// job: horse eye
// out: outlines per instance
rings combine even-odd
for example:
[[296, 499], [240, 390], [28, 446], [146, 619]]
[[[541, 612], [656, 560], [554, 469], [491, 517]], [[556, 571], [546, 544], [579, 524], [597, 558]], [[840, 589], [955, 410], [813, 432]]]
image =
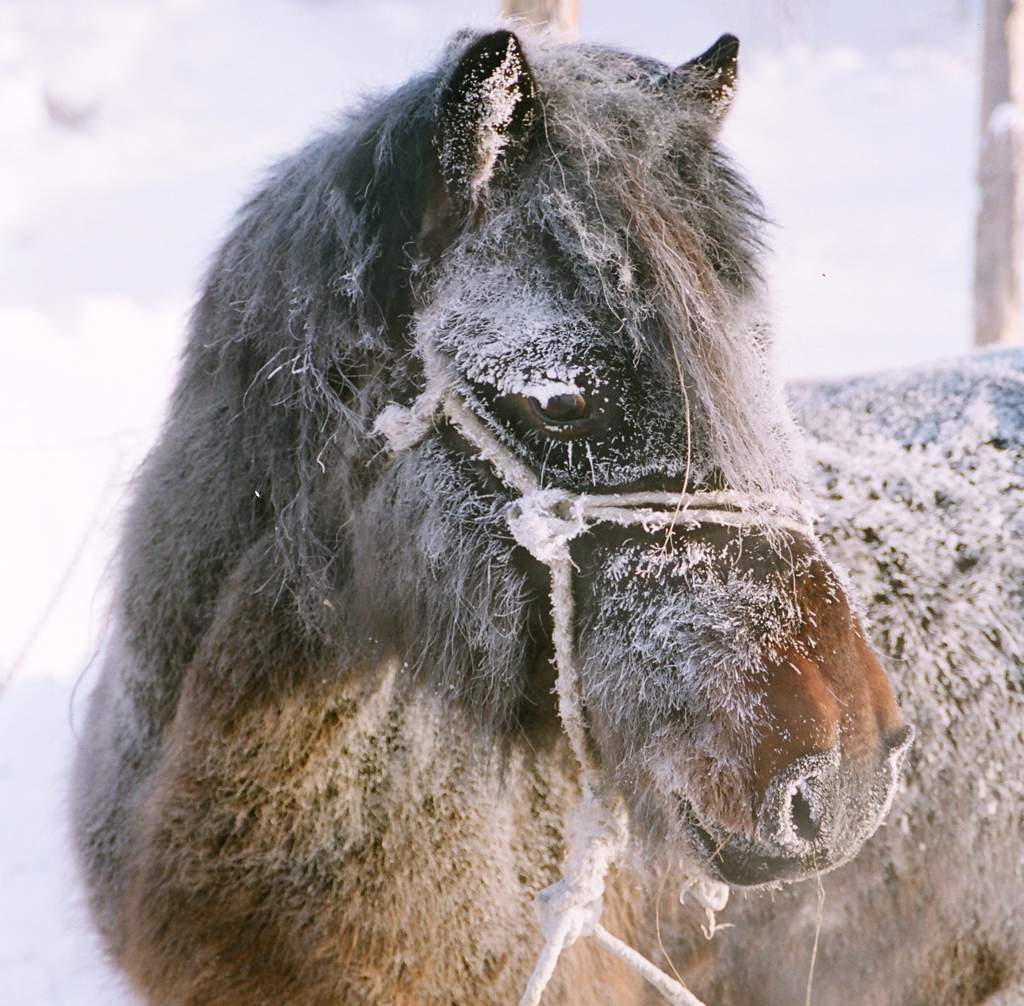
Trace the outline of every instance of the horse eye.
[[551, 396], [543, 405], [535, 399], [531, 398], [531, 403], [537, 411], [546, 421], [556, 424], [577, 421], [586, 417], [588, 410], [587, 400], [581, 394], [560, 394]]

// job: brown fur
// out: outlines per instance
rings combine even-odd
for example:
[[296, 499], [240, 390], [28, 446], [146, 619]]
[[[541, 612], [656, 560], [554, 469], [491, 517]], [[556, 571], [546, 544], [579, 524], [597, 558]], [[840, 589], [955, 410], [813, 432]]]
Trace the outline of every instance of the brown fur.
[[[149, 1002], [211, 1006], [496, 1003], [513, 1003], [521, 991], [540, 941], [531, 906], [532, 893], [556, 879], [565, 813], [577, 796], [569, 754], [561, 742], [544, 754], [519, 754], [504, 766], [439, 702], [410, 695], [399, 667], [346, 680], [304, 684], [289, 695], [255, 704], [236, 717], [211, 716], [187, 689], [147, 799], [125, 898], [121, 964]], [[638, 981], [609, 957], [582, 945], [567, 956], [549, 1001], [636, 1002]], [[629, 909], [621, 903], [609, 905], [608, 926], [627, 928]]]

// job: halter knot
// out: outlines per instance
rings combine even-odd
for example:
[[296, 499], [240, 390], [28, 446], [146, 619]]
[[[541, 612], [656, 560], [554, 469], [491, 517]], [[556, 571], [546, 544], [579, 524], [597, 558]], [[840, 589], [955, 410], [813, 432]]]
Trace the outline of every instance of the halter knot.
[[578, 500], [559, 489], [536, 489], [516, 499], [507, 506], [505, 514], [509, 529], [517, 544], [524, 548], [539, 562], [549, 565], [558, 561], [570, 561], [569, 542], [587, 529], [587, 524]]

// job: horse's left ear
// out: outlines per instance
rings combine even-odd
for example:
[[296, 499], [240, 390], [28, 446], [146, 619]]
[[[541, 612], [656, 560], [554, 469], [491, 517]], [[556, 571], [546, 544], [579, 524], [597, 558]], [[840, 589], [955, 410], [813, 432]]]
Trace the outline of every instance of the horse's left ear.
[[533, 77], [518, 38], [510, 31], [500, 30], [483, 36], [464, 53], [445, 87], [440, 103], [437, 145], [442, 174], [449, 190], [475, 199], [483, 193], [496, 173], [506, 169], [528, 147], [538, 116], [538, 105]]
[[737, 81], [739, 40], [734, 35], [724, 34], [702, 54], [678, 67], [669, 74], [665, 83], [671, 89], [682, 85], [698, 100], [704, 103], [713, 119], [719, 121], [723, 119], [731, 104]]

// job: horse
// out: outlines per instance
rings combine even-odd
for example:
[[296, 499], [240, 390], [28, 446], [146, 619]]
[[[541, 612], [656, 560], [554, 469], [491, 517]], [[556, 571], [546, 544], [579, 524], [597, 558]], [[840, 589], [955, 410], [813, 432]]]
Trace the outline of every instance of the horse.
[[[913, 734], [878, 655], [897, 638], [928, 639], [927, 628], [891, 630], [872, 605], [874, 645], [857, 591], [910, 583], [882, 527], [847, 519], [840, 483], [871, 493], [870, 461], [831, 458], [824, 496], [814, 493], [803, 442], [774, 367], [762, 269], [764, 209], [717, 139], [736, 84], [738, 42], [729, 35], [681, 67], [593, 45], [563, 45], [505, 30], [456, 36], [434, 68], [361, 108], [276, 168], [241, 213], [205, 278], [163, 430], [138, 475], [122, 533], [110, 632], [72, 777], [73, 831], [95, 923], [109, 955], [146, 1002], [169, 1004], [499, 1004], [519, 999], [543, 942], [532, 904], [572, 859], [580, 802], [615, 822], [615, 874], [591, 893], [604, 921], [561, 930], [544, 1002], [645, 1002], [650, 989], [591, 935], [616, 934], [654, 958], [675, 954], [695, 983], [740, 1004], [776, 994], [758, 970], [792, 949], [762, 939], [785, 902], [750, 901], [756, 921], [700, 943], [693, 903], [662, 909], [663, 885], [680, 876], [753, 891], [823, 874], [853, 859], [891, 807]], [[839, 391], [803, 421], [822, 431], [853, 401]], [[1019, 661], [1017, 645], [1001, 636], [983, 652]], [[900, 513], [909, 523], [945, 504], [928, 499]], [[845, 961], [825, 932], [821, 960]], [[875, 863], [877, 888], [898, 866]], [[934, 825], [909, 815], [910, 836]]]

